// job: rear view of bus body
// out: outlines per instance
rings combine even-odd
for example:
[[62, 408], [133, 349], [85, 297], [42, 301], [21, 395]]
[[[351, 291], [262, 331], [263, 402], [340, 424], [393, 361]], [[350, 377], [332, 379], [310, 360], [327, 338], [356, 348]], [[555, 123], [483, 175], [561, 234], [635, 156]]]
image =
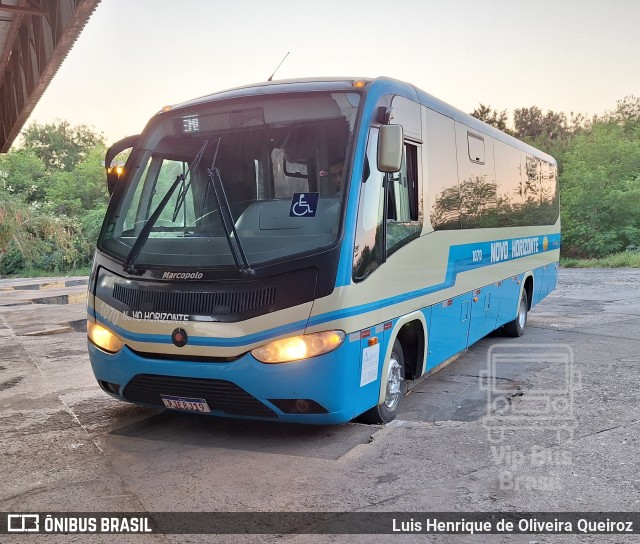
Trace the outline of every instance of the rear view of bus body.
[[[158, 112], [141, 135], [120, 145], [133, 148], [118, 178], [108, 174], [112, 197], [99, 239], [89, 288], [88, 323], [90, 360], [97, 380], [106, 393], [131, 402], [214, 415], [310, 423], [342, 423], [359, 416], [365, 421], [388, 422], [396, 416], [407, 382], [430, 372], [499, 327], [510, 337], [523, 334], [528, 310], [555, 288], [559, 257], [560, 223], [555, 159], [449, 106], [408, 84], [387, 78], [357, 81], [332, 79], [273, 82], [229, 90]], [[330, 166], [343, 163], [341, 186], [331, 183]], [[111, 159], [119, 149], [118, 143], [107, 154]]]

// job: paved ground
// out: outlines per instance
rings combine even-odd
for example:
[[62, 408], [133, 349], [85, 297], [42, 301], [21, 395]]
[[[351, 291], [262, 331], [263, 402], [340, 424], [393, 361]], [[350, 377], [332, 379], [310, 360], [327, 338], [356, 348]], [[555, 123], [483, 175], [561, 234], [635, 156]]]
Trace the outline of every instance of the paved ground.
[[[100, 391], [91, 374], [85, 345], [83, 292], [85, 278], [58, 280], [0, 280], [0, 511], [58, 510], [73, 511], [529, 511], [640, 511], [640, 376], [640, 270], [561, 270], [558, 289], [530, 313], [527, 334], [521, 339], [486, 337], [446, 369], [418, 384], [406, 398], [400, 419], [385, 428], [355, 424], [324, 427], [229, 421], [146, 409], [115, 401]], [[217, 537], [183, 535], [111, 536], [38, 536], [46, 542], [335, 542], [348, 540], [342, 535]], [[520, 537], [473, 537], [473, 542], [631, 542], [633, 537], [611, 536]], [[471, 542], [470, 537], [403, 535], [405, 542]], [[352, 542], [387, 542], [388, 536], [348, 536]], [[11, 542], [28, 542], [34, 537], [12, 537]]]

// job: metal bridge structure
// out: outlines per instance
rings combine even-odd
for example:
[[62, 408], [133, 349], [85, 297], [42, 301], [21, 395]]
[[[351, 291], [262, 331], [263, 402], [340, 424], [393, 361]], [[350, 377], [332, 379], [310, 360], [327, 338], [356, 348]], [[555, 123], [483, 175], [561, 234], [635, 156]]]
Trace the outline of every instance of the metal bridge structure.
[[7, 152], [68, 53], [100, 0], [0, 0], [0, 152]]

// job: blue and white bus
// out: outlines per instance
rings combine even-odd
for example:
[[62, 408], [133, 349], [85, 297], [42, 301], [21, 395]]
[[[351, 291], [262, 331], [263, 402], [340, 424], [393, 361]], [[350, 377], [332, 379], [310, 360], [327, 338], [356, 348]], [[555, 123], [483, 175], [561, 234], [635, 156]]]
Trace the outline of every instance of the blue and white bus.
[[326, 79], [269, 82], [229, 90], [164, 109], [152, 118], [141, 135], [121, 141], [107, 152], [107, 166], [119, 150], [132, 148], [124, 167], [107, 173], [112, 197], [98, 241], [89, 289], [88, 312], [89, 354], [100, 388], [118, 398], [135, 403], [222, 416], [310, 423], [343, 423], [358, 417], [367, 422], [389, 422], [396, 416], [407, 384], [443, 366], [484, 336], [500, 327], [508, 337], [523, 335], [528, 311], [556, 286], [561, 231], [555, 159], [407, 84], [387, 77], [368, 80]]

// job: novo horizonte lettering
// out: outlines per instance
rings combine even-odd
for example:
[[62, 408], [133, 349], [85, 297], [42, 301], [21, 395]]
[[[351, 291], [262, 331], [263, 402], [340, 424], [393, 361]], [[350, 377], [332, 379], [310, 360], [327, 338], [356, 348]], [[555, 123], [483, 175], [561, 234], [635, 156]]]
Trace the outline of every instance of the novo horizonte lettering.
[[509, 253], [511, 253], [511, 258], [517, 258], [538, 253], [540, 249], [538, 237], [536, 237], [512, 240], [510, 245], [509, 241], [491, 242], [491, 262], [493, 263], [503, 261], [509, 259]]

